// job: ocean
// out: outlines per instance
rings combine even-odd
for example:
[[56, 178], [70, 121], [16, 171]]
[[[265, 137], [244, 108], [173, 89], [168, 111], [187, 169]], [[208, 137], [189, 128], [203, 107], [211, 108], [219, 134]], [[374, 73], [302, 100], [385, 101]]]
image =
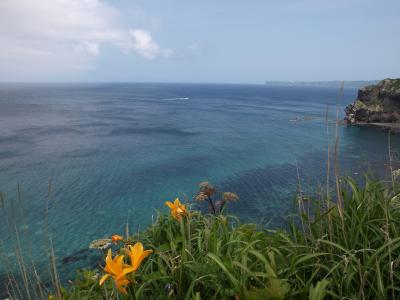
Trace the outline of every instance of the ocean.
[[[345, 87], [341, 96], [338, 88], [252, 85], [123, 83], [103, 84], [4, 84], [0, 85], [0, 190], [3, 194], [0, 247], [10, 260], [14, 259], [15, 236], [6, 224], [9, 217], [17, 220], [21, 243], [44, 271], [47, 258], [44, 236], [49, 232], [53, 241], [61, 276], [65, 280], [74, 277], [75, 268], [96, 265], [98, 254], [86, 250], [92, 240], [124, 233], [127, 223], [131, 232], [144, 229], [154, 221], [158, 211], [167, 212], [164, 202], [179, 197], [183, 200], [192, 198], [200, 182], [209, 181], [220, 191], [231, 191], [239, 194], [239, 201], [229, 206], [228, 213], [235, 214], [243, 221], [272, 227], [281, 226], [291, 212], [299, 181], [303, 192], [314, 192], [318, 185], [325, 186], [328, 142], [334, 147], [336, 132], [335, 120], [344, 118], [344, 107], [356, 98], [357, 89]], [[364, 171], [379, 174], [388, 173], [388, 132], [381, 129], [349, 127], [340, 124], [337, 129], [339, 139], [337, 152], [341, 174], [359, 178]], [[400, 149], [399, 135], [391, 134], [391, 148], [395, 151]]]

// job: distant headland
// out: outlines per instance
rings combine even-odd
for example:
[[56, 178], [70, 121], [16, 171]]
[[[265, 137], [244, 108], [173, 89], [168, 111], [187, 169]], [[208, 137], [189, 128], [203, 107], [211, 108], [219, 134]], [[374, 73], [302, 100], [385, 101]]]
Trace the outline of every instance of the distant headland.
[[340, 87], [341, 83], [343, 82], [345, 87], [356, 88], [360, 88], [368, 85], [372, 85], [378, 83], [379, 80], [360, 81], [341, 81], [337, 80], [335, 81], [304, 81], [300, 82], [280, 81], [267, 81], [266, 80], [265, 85], [272, 86], [309, 86], [330, 87]]
[[345, 119], [349, 125], [366, 125], [384, 127], [388, 127], [396, 129], [400, 129], [400, 79], [385, 79], [376, 84], [366, 86], [358, 90], [358, 96], [354, 103], [347, 106], [345, 110], [346, 115]]

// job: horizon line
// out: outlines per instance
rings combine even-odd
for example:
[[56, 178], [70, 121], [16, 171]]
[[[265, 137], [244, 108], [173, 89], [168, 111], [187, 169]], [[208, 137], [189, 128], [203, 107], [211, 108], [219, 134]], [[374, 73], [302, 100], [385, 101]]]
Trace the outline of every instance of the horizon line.
[[264, 85], [270, 83], [300, 84], [313, 83], [321, 83], [360, 82], [367, 82], [378, 81], [386, 79], [397, 79], [388, 77], [383, 79], [369, 79], [347, 80], [341, 80], [337, 79], [331, 80], [301, 80], [297, 81], [287, 80], [266, 80], [262, 82], [256, 82], [252, 83], [248, 82], [212, 82], [200, 81], [196, 82], [184, 81], [129, 81], [120, 80], [122, 81], [112, 80], [108, 81], [100, 80], [93, 80], [71, 81], [66, 80], [62, 81], [48, 81], [44, 80], [32, 81], [0, 81], [0, 84], [103, 84], [107, 83], [122, 84], [208, 84], [213, 85], [211, 84], [242, 85]]

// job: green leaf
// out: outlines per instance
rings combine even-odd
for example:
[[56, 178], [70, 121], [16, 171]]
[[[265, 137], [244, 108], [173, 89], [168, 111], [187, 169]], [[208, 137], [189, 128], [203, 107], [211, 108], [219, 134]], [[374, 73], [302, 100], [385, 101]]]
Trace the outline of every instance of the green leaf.
[[323, 280], [318, 282], [315, 287], [312, 284], [309, 291], [309, 300], [323, 300], [325, 297], [327, 293], [327, 288], [329, 284], [329, 281], [325, 279]]
[[217, 263], [219, 267], [223, 270], [230, 280], [235, 287], [237, 287], [239, 286], [239, 282], [238, 281], [229, 271], [225, 265], [221, 260], [219, 257], [212, 253], [208, 253], [207, 256], [213, 260], [213, 261]]
[[290, 290], [290, 286], [285, 280], [279, 279], [272, 279], [267, 283], [267, 287], [263, 289], [253, 289], [245, 291], [245, 299], [248, 300], [284, 300], [286, 296], [289, 292]]

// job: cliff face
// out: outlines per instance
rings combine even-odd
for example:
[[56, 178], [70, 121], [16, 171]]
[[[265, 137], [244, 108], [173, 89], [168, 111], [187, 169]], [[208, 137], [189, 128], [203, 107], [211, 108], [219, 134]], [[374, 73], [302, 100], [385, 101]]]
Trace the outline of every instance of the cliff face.
[[347, 106], [345, 110], [346, 115], [345, 119], [349, 124], [376, 123], [395, 123], [400, 122], [400, 79], [385, 79], [374, 85], [366, 86], [358, 91], [358, 96], [355, 102]]

